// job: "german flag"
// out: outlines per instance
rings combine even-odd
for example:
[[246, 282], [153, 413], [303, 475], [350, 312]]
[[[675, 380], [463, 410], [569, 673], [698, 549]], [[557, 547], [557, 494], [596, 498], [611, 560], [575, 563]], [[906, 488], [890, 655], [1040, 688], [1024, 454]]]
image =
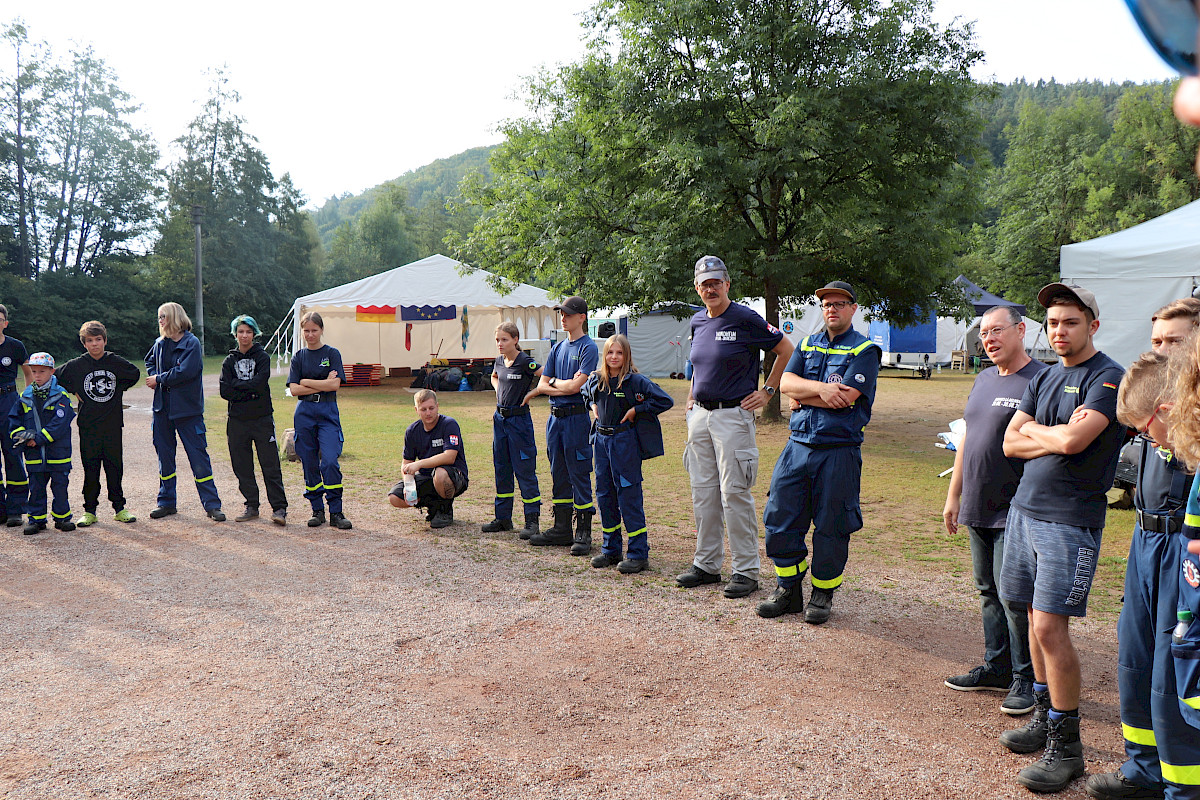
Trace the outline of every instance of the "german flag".
[[356, 306], [356, 321], [361, 322], [392, 323], [397, 323], [397, 307], [391, 306], [361, 306]]

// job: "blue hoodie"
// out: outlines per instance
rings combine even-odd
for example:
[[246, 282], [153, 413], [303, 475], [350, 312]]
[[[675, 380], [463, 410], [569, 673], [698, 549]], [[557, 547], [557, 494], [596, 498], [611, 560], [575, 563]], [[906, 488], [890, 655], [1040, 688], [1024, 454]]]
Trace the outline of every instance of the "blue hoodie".
[[71, 467], [72, 446], [71, 435], [71, 422], [76, 417], [68, 396], [59, 385], [56, 376], [51, 376], [48, 386], [48, 395], [44, 401], [37, 400], [33, 393], [33, 385], [27, 386], [10, 412], [8, 421], [9, 435], [24, 430], [35, 431], [34, 447], [23, 445], [13, 449], [23, 455], [28, 472], [70, 471]]

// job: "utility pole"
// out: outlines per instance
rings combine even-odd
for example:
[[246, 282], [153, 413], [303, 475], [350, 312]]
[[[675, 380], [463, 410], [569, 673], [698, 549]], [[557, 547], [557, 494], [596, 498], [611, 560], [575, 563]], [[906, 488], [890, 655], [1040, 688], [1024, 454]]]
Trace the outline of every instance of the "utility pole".
[[201, 239], [201, 225], [203, 217], [204, 207], [199, 204], [193, 204], [191, 209], [192, 213], [192, 218], [195, 228], [195, 306], [193, 326], [201, 345], [201, 353], [203, 357], [205, 339], [204, 330], [203, 289]]

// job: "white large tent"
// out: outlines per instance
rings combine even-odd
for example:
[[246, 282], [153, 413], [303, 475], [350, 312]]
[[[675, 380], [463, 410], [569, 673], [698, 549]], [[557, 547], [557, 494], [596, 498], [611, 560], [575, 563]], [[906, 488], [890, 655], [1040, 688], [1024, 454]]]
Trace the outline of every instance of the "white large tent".
[[1155, 310], [1173, 300], [1191, 295], [1200, 275], [1200, 200], [1118, 233], [1062, 247], [1060, 267], [1063, 282], [1076, 284], [1095, 293], [1100, 309], [1100, 327], [1095, 338], [1096, 346], [1122, 365], [1130, 365], [1149, 345], [1150, 319]]
[[[494, 328], [503, 320], [515, 321], [524, 339], [547, 337], [554, 324], [554, 300], [545, 290], [519, 283], [509, 294], [501, 293], [489, 283], [490, 274], [481, 270], [460, 274], [461, 263], [439, 254], [370, 277], [295, 299], [292, 309], [290, 346], [282, 348], [287, 353], [295, 352], [303, 344], [298, 321], [307, 311], [319, 311], [325, 324], [324, 341], [340, 350], [345, 363], [376, 363], [389, 367], [420, 367], [435, 356], [443, 358], [467, 358], [495, 356]], [[403, 306], [454, 308], [452, 319], [402, 319]]]

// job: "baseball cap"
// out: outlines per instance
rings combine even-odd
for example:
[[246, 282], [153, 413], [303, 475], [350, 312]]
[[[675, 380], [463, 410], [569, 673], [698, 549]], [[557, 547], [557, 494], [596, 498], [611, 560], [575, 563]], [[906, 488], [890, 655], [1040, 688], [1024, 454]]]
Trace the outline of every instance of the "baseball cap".
[[727, 268], [722, 259], [716, 256], [707, 255], [702, 257], [695, 263], [695, 273], [694, 284], [698, 285], [707, 280], [718, 279], [728, 282], [730, 280]]
[[842, 281], [832, 281], [825, 286], [815, 291], [815, 294], [818, 299], [822, 299], [826, 294], [833, 293], [840, 293], [848, 296], [852, 304], [857, 302], [856, 294], [850, 284]]
[[52, 356], [45, 352], [38, 352], [31, 355], [26, 363], [30, 366], [41, 366], [55, 369], [55, 362]]
[[556, 311], [562, 310], [572, 314], [586, 314], [589, 310], [586, 302], [581, 296], [573, 296], [567, 298], [553, 308]]
[[1044, 308], [1049, 308], [1048, 304], [1057, 296], [1068, 295], [1076, 299], [1092, 312], [1094, 318], [1099, 319], [1100, 314], [1097, 300], [1092, 292], [1074, 284], [1066, 284], [1061, 282], [1048, 284], [1039, 291], [1037, 298], [1039, 304]]

